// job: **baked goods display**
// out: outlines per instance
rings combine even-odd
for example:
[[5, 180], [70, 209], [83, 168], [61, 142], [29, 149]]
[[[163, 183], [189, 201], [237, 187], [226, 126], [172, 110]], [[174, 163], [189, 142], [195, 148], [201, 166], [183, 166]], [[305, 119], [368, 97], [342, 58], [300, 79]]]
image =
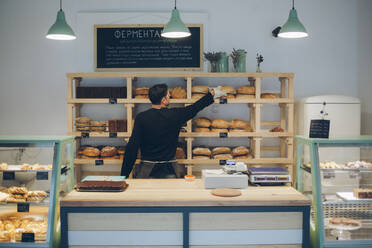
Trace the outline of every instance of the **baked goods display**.
[[[320, 169], [370, 169], [372, 168], [372, 164], [371, 162], [361, 161], [348, 162], [347, 164], [339, 164], [334, 161], [324, 161], [326, 162], [321, 162], [319, 163]], [[309, 168], [311, 167], [311, 164], [310, 163], [306, 163], [305, 166]]]
[[20, 165], [9, 165], [6, 163], [1, 163], [0, 166], [0, 171], [9, 171], [28, 170], [52, 170], [52, 164], [42, 165], [38, 163], [32, 164], [24, 163]]
[[92, 147], [88, 146], [90, 147], [81, 147], [77, 154], [77, 158], [80, 159], [122, 159], [124, 158], [125, 148], [123, 147], [106, 146], [98, 148], [99, 147]]
[[123, 191], [129, 185], [124, 181], [84, 181], [79, 183], [74, 187], [79, 191]]
[[38, 202], [43, 200], [48, 197], [47, 193], [45, 191], [39, 190], [33, 191], [29, 191], [26, 187], [20, 186], [13, 186], [8, 188], [4, 187], [3, 187], [1, 192], [0, 193], [0, 202], [14, 203], [29, 202]]
[[6, 163], [0, 163], [0, 171], [4, 171], [8, 169], [8, 164]]
[[361, 225], [361, 222], [358, 220], [352, 219], [350, 218], [334, 217], [329, 220], [329, 224], [334, 225], [341, 225], [350, 226], [354, 226], [356, 227]]
[[237, 94], [250, 95], [255, 94], [255, 88], [256, 87], [252, 86], [246, 85], [248, 86], [242, 86], [240, 87], [236, 90]]
[[98, 157], [100, 154], [100, 150], [98, 148], [92, 147], [86, 147], [82, 152], [84, 156], [91, 157]]
[[77, 117], [75, 121], [75, 126], [77, 131], [86, 132], [108, 132], [106, 131], [113, 132], [126, 132], [127, 130], [127, 121], [123, 119], [118, 119], [103, 121], [92, 120], [88, 117]]
[[100, 155], [103, 157], [111, 157], [116, 155], [117, 153], [117, 149], [114, 147], [110, 146], [106, 146], [102, 148], [100, 152]]
[[209, 92], [209, 88], [208, 86], [198, 85], [193, 85], [191, 91], [192, 89], [192, 99], [199, 99], [203, 97], [203, 96]]
[[90, 123], [91, 119], [88, 117], [77, 117], [75, 120], [75, 126], [77, 131], [90, 131]]
[[280, 98], [280, 94], [276, 93], [261, 93], [261, 98], [267, 98], [265, 99], [269, 98], [272, 99], [276, 98]]
[[361, 199], [372, 199], [372, 189], [366, 189], [356, 188], [358, 189], [353, 189], [353, 193], [354, 197]]
[[22, 240], [22, 233], [34, 233], [34, 241], [45, 241], [46, 237], [48, 221], [47, 216], [41, 215], [22, 215], [18, 213], [10, 214], [0, 217], [0, 242], [14, 242]]
[[221, 146], [219, 147], [210, 148], [204, 147], [195, 147], [193, 150], [193, 159], [211, 159], [209, 158], [220, 160], [242, 159], [250, 159], [254, 157], [250, 154], [250, 149], [244, 146], [239, 146], [232, 149], [229, 147], [225, 146]]
[[147, 99], [149, 98], [148, 93], [149, 95], [149, 88], [147, 87], [139, 87], [141, 88], [136, 88], [135, 91], [135, 98], [143, 99]]
[[283, 131], [285, 130], [280, 127], [275, 127], [271, 129], [270, 128], [270, 132], [285, 132]]
[[353, 169], [366, 168], [364, 169], [371, 168], [372, 168], [372, 164], [371, 162], [363, 161], [358, 161], [360, 160], [357, 161], [349, 162], [343, 166], [345, 166], [345, 168]]
[[230, 132], [249, 132], [253, 131], [249, 123], [245, 121], [241, 120], [235, 119], [230, 122], [227, 121], [223, 119], [217, 119], [212, 121], [207, 118], [202, 117], [204, 118], [193, 119], [194, 127], [194, 132], [217, 132], [221, 133]]
[[180, 86], [178, 86], [172, 89], [170, 95], [171, 93], [171, 98], [176, 99], [186, 99], [187, 97], [186, 89]]

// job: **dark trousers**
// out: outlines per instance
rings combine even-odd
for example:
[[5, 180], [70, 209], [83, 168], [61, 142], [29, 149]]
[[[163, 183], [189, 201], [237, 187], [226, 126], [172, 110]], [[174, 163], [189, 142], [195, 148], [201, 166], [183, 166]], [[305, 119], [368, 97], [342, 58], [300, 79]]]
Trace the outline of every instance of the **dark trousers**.
[[184, 166], [183, 165], [179, 165], [176, 163], [153, 163], [145, 162], [141, 161], [141, 163], [135, 167], [133, 175], [134, 178], [180, 178], [184, 176], [185, 170]]

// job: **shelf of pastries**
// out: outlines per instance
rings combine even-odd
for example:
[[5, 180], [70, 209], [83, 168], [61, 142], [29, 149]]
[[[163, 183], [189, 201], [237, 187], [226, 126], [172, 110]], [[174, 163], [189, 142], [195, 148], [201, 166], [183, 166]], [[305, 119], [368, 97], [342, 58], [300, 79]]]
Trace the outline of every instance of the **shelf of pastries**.
[[78, 150], [76, 158], [74, 161], [75, 164], [94, 164], [98, 165], [107, 164], [121, 164], [124, 157], [125, 150], [126, 149], [122, 147], [118, 148], [111, 146], [105, 146], [101, 148], [97, 147], [92, 147], [88, 146], [90, 147], [82, 147]]
[[12, 172], [12, 171], [16, 172], [35, 171], [48, 171], [52, 170], [52, 164], [48, 164], [44, 165], [38, 163], [32, 164], [25, 163], [18, 165], [11, 165], [7, 163], [3, 162], [4, 163], [0, 163], [0, 171], [5, 171]]
[[18, 186], [6, 187], [1, 186], [0, 189], [0, 203], [3, 204], [8, 204], [27, 203], [31, 203], [34, 205], [41, 205], [45, 206], [49, 204], [47, 200], [49, 196], [47, 192], [42, 190], [30, 190], [26, 187], [22, 186]]
[[113, 137], [111, 138], [120, 137], [128, 137], [131, 135], [127, 131], [127, 121], [123, 119], [117, 119], [101, 121], [93, 120], [89, 117], [84, 116], [75, 118], [75, 132], [69, 133], [78, 137]]
[[48, 221], [48, 207], [32, 206], [29, 212], [18, 212], [12, 208], [4, 209], [0, 212], [0, 243], [19, 243], [23, 242], [22, 241], [26, 242], [26, 237], [28, 237], [27, 240], [30, 241], [30, 236], [28, 235], [23, 236], [23, 233], [34, 233], [32, 241], [36, 242], [45, 242], [47, 233]]

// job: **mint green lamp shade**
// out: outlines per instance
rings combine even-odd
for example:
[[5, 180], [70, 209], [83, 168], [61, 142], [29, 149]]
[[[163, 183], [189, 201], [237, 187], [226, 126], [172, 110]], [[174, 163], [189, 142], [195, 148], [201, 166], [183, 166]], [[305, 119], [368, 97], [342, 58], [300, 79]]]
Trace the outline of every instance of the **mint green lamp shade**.
[[56, 40], [72, 40], [76, 39], [76, 36], [70, 26], [66, 23], [65, 16], [65, 15], [62, 9], [60, 9], [57, 14], [57, 18], [55, 23], [51, 26], [47, 33], [46, 38]]
[[167, 23], [162, 31], [161, 35], [162, 37], [171, 38], [182, 38], [190, 36], [191, 34], [188, 28], [182, 21], [179, 14], [179, 12], [176, 8], [174, 9], [173, 9], [170, 21]]
[[286, 38], [303, 38], [308, 36], [308, 34], [305, 28], [298, 18], [296, 9], [292, 8], [290, 11], [288, 20], [287, 21], [282, 27], [278, 35], [279, 37]]

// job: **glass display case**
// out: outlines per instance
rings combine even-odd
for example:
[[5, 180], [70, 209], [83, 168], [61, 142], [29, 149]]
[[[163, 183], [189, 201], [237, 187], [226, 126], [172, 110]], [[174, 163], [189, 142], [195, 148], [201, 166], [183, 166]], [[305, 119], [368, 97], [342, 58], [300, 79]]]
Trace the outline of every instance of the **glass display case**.
[[74, 136], [52, 137], [8, 137], [0, 136], [0, 247], [58, 247], [60, 238], [59, 207], [59, 197], [62, 195], [71, 191], [74, 185], [73, 168], [74, 149], [73, 148]]
[[308, 196], [312, 201], [311, 218], [310, 223], [311, 241], [312, 247], [351, 247], [355, 248], [360, 247], [372, 247], [372, 136], [362, 136], [354, 138], [336, 139], [314, 139], [301, 136], [297, 136], [297, 179], [296, 184], [298, 190]]

